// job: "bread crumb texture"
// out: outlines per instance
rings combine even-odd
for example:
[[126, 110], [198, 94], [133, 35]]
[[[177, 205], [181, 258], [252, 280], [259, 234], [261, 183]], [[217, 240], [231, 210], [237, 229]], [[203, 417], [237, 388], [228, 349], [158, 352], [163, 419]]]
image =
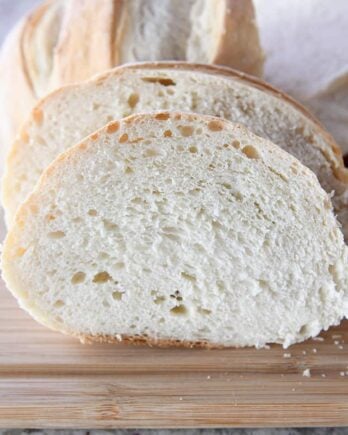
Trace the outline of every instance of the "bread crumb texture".
[[[207, 116], [181, 113], [158, 112], [154, 114], [136, 115], [120, 121], [117, 130], [110, 124], [84, 141], [84, 147], [77, 145], [58, 158], [45, 172], [35, 190], [20, 208], [6, 240], [2, 257], [3, 275], [10, 289], [26, 310], [40, 322], [50, 327], [88, 340], [111, 341], [127, 340], [154, 344], [220, 346], [264, 346], [268, 343], [280, 343], [286, 346], [318, 334], [321, 330], [338, 323], [347, 311], [347, 249], [332, 210], [326, 206], [327, 197], [314, 174], [293, 157], [271, 143], [252, 134], [245, 127]], [[292, 168], [297, 167], [298, 176], [293, 176]]]

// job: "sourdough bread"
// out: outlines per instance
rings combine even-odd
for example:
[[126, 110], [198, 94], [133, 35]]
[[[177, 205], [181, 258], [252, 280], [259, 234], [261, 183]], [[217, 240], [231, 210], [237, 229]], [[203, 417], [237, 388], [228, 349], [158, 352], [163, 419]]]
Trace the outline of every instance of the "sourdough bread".
[[333, 140], [309, 113], [288, 97], [273, 89], [264, 83], [225, 68], [175, 63], [149, 63], [122, 67], [110, 71], [88, 82], [64, 88], [48, 96], [35, 107], [30, 118], [24, 126], [9, 155], [3, 186], [3, 203], [6, 210], [7, 222], [10, 222], [18, 206], [33, 188], [39, 176], [57, 155], [112, 119], [118, 119], [136, 112], [142, 112], [165, 109], [190, 111], [218, 116], [244, 124], [253, 132], [272, 141], [292, 154], [315, 172], [323, 188], [329, 193], [334, 192], [333, 200], [336, 211], [347, 235], [348, 229], [347, 206], [348, 202], [347, 183], [347, 173], [343, 166], [342, 158], [338, 149]]
[[156, 344], [224, 346], [263, 346], [267, 343], [280, 343], [286, 346], [313, 336], [339, 321], [347, 312], [347, 249], [333, 213], [329, 196], [320, 186], [314, 174], [293, 157], [270, 142], [254, 135], [243, 127], [220, 119], [201, 115], [175, 112], [158, 112], [154, 114], [135, 115], [109, 124], [57, 158], [44, 173], [34, 191], [20, 208], [4, 245], [2, 260], [3, 275], [8, 287], [27, 311], [40, 322], [51, 328], [91, 341], [141, 340]]
[[266, 55], [265, 70], [265, 76], [266, 80], [287, 92], [311, 108], [318, 117], [335, 137], [344, 152], [348, 152], [348, 63], [347, 52], [348, 2], [344, 0], [336, 0], [332, 2], [325, 0], [293, 0], [289, 1], [269, 0], [254, 0], [261, 42]]
[[87, 79], [95, 74], [125, 62], [144, 60], [184, 60], [228, 65], [252, 74], [262, 74], [263, 58], [254, 19], [252, 0], [49, 0], [44, 2], [19, 24], [9, 37], [2, 51], [0, 62], [0, 112], [2, 121], [0, 125], [0, 160], [2, 166], [7, 148], [36, 101], [47, 93], [63, 85]]

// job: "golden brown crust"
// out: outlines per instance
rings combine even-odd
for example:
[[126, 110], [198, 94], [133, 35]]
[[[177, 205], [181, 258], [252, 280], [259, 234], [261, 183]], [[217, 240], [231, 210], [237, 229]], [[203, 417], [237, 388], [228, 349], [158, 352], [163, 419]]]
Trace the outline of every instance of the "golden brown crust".
[[[120, 51], [127, 21], [126, 0], [46, 0], [31, 12], [16, 29], [16, 37], [11, 38], [10, 49], [4, 50], [1, 61], [4, 72], [1, 78], [4, 88], [4, 95], [1, 99], [2, 120], [11, 125], [4, 127], [0, 131], [2, 144], [3, 162], [5, 154], [18, 129], [37, 100], [41, 97], [57, 87], [87, 79], [97, 73], [120, 64]], [[257, 68], [253, 68], [253, 56], [259, 58], [257, 50], [261, 50], [258, 43], [257, 29], [249, 23], [252, 12], [251, 0], [222, 0], [226, 5], [226, 27], [219, 29], [219, 43], [216, 55], [212, 54], [212, 60], [241, 68], [245, 67], [248, 72], [257, 73]], [[242, 23], [248, 27], [253, 44], [246, 43], [244, 36], [230, 35], [226, 31], [244, 34], [248, 33], [241, 28]], [[234, 47], [233, 44], [245, 43], [244, 47]], [[248, 61], [238, 62], [241, 58]], [[249, 54], [244, 52], [250, 50]]]
[[[251, 0], [223, 0], [224, 14], [223, 30], [221, 33], [217, 48], [212, 63], [219, 65], [230, 65], [229, 60], [232, 56], [235, 60], [233, 67], [252, 75], [262, 76], [263, 72], [264, 55], [260, 43], [253, 4]], [[244, 52], [247, 45], [249, 52]], [[235, 32], [236, 27], [239, 31]]]
[[237, 347], [235, 346], [226, 346], [219, 344], [210, 343], [204, 340], [200, 341], [175, 340], [173, 339], [156, 339], [146, 336], [137, 336], [119, 335], [119, 337], [108, 335], [96, 335], [74, 334], [75, 337], [79, 339], [82, 344], [92, 344], [96, 343], [103, 344], [115, 344], [138, 345], [146, 345], [151, 347], [166, 348], [187, 348], [191, 349], [195, 348], [202, 349], [222, 349], [228, 347]]

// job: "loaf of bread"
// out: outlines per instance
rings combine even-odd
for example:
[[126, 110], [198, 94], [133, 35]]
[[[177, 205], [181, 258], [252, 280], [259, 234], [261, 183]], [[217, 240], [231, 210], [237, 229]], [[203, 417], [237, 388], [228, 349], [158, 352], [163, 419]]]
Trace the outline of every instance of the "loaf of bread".
[[336, 212], [345, 232], [348, 237], [348, 201], [347, 174], [339, 151], [333, 140], [307, 111], [285, 95], [261, 82], [225, 68], [175, 63], [148, 63], [139, 65], [119, 67], [85, 83], [61, 89], [48, 96], [36, 106], [12, 148], [7, 163], [7, 167], [2, 185], [3, 191], [3, 204], [6, 210], [7, 223], [10, 222], [18, 206], [32, 190], [41, 173], [59, 154], [111, 120], [118, 119], [133, 113], [164, 109], [189, 111], [219, 116], [245, 125], [253, 132], [272, 141], [292, 154], [315, 172], [323, 188], [329, 193], [334, 192], [333, 201]]
[[195, 62], [224, 64], [258, 76], [262, 72], [263, 58], [258, 39], [258, 33], [255, 24], [252, 0], [53, 0], [44, 2], [17, 26], [7, 39], [0, 58], [0, 153], [0, 161], [3, 162], [6, 150], [21, 124], [38, 98], [62, 85], [83, 80], [114, 66], [131, 61], [158, 60], [186, 60]]
[[344, 153], [348, 153], [348, 57], [347, 32], [348, 2], [344, 0], [335, 0], [334, 3], [326, 0], [293, 0], [289, 1], [269, 0], [254, 0], [261, 42], [266, 55], [265, 70], [265, 76], [266, 80], [287, 92], [308, 106], [330, 131], [343, 149]]
[[347, 250], [333, 212], [329, 196], [320, 186], [315, 175], [296, 159], [272, 143], [249, 132], [246, 128], [215, 117], [177, 112], [158, 112], [153, 114], [134, 115], [119, 122], [112, 122], [57, 158], [44, 173], [34, 191], [20, 208], [4, 244], [2, 260], [3, 275], [8, 287], [33, 317], [46, 326], [78, 337], [82, 340], [147, 342], [158, 345], [247, 346], [261, 347], [268, 343], [280, 343], [286, 346], [318, 334], [321, 330], [339, 322], [348, 311], [348, 283]]

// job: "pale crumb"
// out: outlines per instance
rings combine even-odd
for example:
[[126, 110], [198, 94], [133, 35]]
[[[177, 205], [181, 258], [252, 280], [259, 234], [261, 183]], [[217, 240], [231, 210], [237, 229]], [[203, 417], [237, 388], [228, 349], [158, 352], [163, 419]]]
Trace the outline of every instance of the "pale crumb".
[[292, 388], [292, 391], [296, 391], [296, 389], [294, 388]]
[[322, 379], [323, 378], [326, 378], [326, 374], [322, 373], [324, 374], [321, 374]]
[[344, 348], [342, 347], [344, 346], [340, 345], [337, 347], [341, 350]]
[[317, 349], [315, 348], [313, 349], [312, 350], [313, 353], [317, 353]]
[[291, 358], [291, 354], [289, 353], [284, 353], [283, 356], [285, 358]]
[[343, 336], [339, 334], [333, 334], [332, 337], [334, 339], [340, 338]]
[[179, 401], [182, 401], [183, 399], [183, 397], [179, 397]]
[[340, 376], [344, 377], [345, 376], [345, 372], [343, 371], [341, 371], [340, 374]]
[[306, 355], [307, 353], [304, 349], [302, 352], [303, 355]]
[[210, 374], [209, 376], [208, 374], [207, 379], [210, 380], [211, 378]]
[[324, 340], [324, 338], [322, 337], [315, 337], [314, 336], [313, 341], [318, 341], [323, 342]]
[[309, 370], [308, 368], [304, 370], [302, 374], [304, 377], [311, 377], [311, 375], [310, 368]]
[[339, 340], [335, 340], [334, 343], [335, 345], [339, 345], [340, 341], [339, 343]]
[[279, 376], [283, 377], [286, 375], [282, 374]]
[[120, 334], [116, 334], [116, 336], [115, 336], [118, 341], [122, 341], [122, 336]]

